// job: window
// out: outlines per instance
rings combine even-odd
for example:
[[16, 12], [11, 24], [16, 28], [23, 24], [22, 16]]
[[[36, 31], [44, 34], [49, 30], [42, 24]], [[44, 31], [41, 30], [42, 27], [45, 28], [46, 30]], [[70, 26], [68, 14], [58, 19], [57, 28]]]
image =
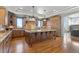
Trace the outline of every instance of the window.
[[22, 18], [17, 18], [17, 28], [22, 28]]
[[79, 25], [79, 18], [72, 18], [71, 20], [71, 24], [69, 25]]
[[40, 28], [43, 26], [43, 21], [38, 21], [38, 23], [37, 27]]

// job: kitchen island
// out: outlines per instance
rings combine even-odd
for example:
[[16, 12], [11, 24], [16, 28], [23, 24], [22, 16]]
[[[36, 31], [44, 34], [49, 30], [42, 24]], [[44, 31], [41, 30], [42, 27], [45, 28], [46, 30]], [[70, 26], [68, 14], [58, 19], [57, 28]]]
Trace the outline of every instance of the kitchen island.
[[36, 43], [47, 40], [51, 40], [51, 39], [55, 40], [56, 38], [56, 30], [54, 29], [39, 29], [41, 30], [36, 29], [34, 30], [25, 30], [25, 39], [27, 43], [31, 46], [32, 46], [32, 44]]

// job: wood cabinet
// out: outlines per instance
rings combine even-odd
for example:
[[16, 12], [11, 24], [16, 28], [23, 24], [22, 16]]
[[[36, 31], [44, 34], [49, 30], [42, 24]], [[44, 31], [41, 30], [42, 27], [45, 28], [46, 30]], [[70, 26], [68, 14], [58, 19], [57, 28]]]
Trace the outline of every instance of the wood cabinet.
[[57, 34], [55, 35], [60, 36], [61, 34], [61, 17], [58, 15], [54, 16], [53, 15], [50, 19], [50, 22], [52, 23], [50, 23], [52, 28], [55, 28], [57, 30]]
[[4, 8], [0, 8], [0, 16], [5, 16], [5, 9]]
[[1, 43], [0, 44], [0, 53], [4, 53], [3, 52], [4, 46], [3, 48], [4, 44], [3, 42]]
[[3, 25], [5, 24], [5, 20], [3, 16], [2, 18], [0, 15], [0, 24]]
[[9, 51], [10, 46], [11, 44], [10, 43], [12, 42], [10, 42], [12, 38], [12, 33], [11, 33], [5, 38], [4, 43], [4, 53], [8, 53]]
[[5, 8], [0, 7], [0, 24], [4, 24], [3, 25], [5, 24], [5, 19], [6, 13]]
[[10, 42], [12, 38], [12, 31], [3, 41], [0, 45], [0, 53], [8, 53], [9, 51], [10, 46]]
[[22, 30], [16, 29], [18, 30], [14, 30], [13, 29], [12, 34], [13, 39], [15, 37], [19, 37], [24, 36], [24, 32], [25, 34], [24, 30]]
[[16, 27], [16, 15], [13, 13], [9, 11], [8, 14], [8, 26], [13, 25]]

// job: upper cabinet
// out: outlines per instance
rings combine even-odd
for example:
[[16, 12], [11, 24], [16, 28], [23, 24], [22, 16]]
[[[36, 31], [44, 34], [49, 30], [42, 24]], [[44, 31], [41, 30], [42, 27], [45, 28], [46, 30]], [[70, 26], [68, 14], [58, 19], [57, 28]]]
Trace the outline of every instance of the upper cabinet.
[[5, 24], [5, 20], [6, 12], [5, 8], [1, 7], [0, 8], [0, 25], [4, 25]]
[[8, 12], [8, 26], [12, 25], [16, 26], [16, 15], [13, 13], [9, 11]]
[[0, 16], [5, 16], [5, 9], [4, 8], [0, 8]]

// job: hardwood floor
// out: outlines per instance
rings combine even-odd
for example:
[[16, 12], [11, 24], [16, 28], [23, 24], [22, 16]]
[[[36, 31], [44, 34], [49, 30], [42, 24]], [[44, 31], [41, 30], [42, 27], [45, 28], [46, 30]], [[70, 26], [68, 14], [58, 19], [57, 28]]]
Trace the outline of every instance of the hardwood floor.
[[21, 38], [16, 38], [12, 39], [11, 44], [9, 50], [9, 52], [13, 53], [17, 52], [15, 53], [21, 53], [21, 52], [25, 53], [28, 52], [33, 53], [31, 52], [38, 53], [36, 52], [40, 53], [45, 52], [43, 53], [47, 52], [49, 53], [50, 52], [60, 52], [62, 50], [61, 45], [62, 45], [61, 42], [62, 41], [59, 37], [55, 40], [49, 40], [37, 43], [33, 44], [32, 48], [31, 46], [30, 48], [29, 46], [25, 41], [25, 37], [19, 37]]
[[63, 47], [63, 52], [68, 53], [79, 53], [79, 41], [77, 41], [75, 40], [79, 38], [78, 37], [74, 38], [69, 34], [71, 33], [64, 33], [63, 40], [62, 49]]
[[[79, 41], [75, 41], [75, 37], [74, 39], [71, 39], [70, 33], [65, 33], [63, 37], [61, 39], [60, 37], [56, 37], [56, 40], [48, 40], [41, 42], [33, 44], [33, 45], [31, 48], [25, 41], [25, 37], [21, 37], [15, 38], [10, 41], [10, 44], [8, 52], [11, 53], [79, 53]], [[6, 52], [7, 52], [7, 51], [6, 50]]]

